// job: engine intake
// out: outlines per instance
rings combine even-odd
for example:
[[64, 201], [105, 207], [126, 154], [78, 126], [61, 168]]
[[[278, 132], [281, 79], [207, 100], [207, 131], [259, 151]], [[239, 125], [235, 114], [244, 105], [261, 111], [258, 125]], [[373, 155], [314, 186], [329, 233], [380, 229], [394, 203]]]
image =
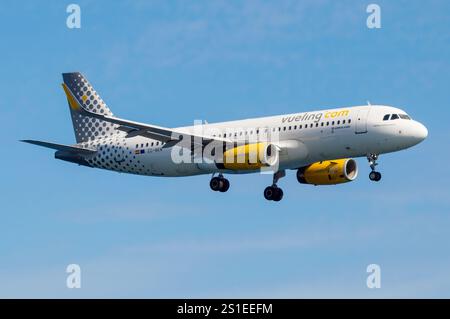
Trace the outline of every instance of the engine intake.
[[297, 172], [297, 181], [304, 184], [323, 185], [331, 185], [349, 182], [354, 180], [357, 176], [358, 172], [356, 160], [352, 159], [336, 159], [338, 160], [323, 161], [317, 162], [307, 166], [299, 168]]

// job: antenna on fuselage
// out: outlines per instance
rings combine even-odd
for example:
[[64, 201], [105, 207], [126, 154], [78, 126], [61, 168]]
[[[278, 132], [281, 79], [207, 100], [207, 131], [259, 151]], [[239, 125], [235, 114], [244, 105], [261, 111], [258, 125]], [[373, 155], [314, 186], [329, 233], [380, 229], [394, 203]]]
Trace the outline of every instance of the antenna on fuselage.
[[368, 106], [372, 106], [369, 100], [367, 100], [367, 102]]

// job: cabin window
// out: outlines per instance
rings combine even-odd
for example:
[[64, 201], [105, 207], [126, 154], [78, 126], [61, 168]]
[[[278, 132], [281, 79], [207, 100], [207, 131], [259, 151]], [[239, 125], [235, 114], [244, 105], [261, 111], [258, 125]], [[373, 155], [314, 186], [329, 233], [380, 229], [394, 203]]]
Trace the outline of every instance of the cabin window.
[[332, 125], [335, 125], [335, 121], [332, 121]]
[[257, 129], [256, 132], [256, 134], [259, 134], [259, 129]]
[[340, 124], [340, 120], [338, 120], [337, 122], [338, 126]]
[[299, 129], [302, 129], [302, 125], [299, 125]]
[[146, 143], [146, 147], [150, 146], [149, 145], [149, 143]]
[[346, 122], [346, 120], [343, 120], [343, 124], [347, 123]]
[[154, 146], [154, 142], [152, 142], [151, 144], [152, 148]]
[[329, 126], [329, 122], [326, 122], [326, 126]]
[[388, 120], [390, 115], [391, 114], [386, 114], [385, 116], [384, 114], [383, 121], [384, 121]]
[[311, 129], [313, 127], [313, 123], [311, 123], [310, 126]]
[[324, 126], [324, 122], [322, 122], [321, 124], [322, 128]]
[[351, 123], [351, 119], [349, 119], [348, 121], [349, 125]]
[[297, 129], [297, 125], [295, 125], [294, 128], [295, 131]]

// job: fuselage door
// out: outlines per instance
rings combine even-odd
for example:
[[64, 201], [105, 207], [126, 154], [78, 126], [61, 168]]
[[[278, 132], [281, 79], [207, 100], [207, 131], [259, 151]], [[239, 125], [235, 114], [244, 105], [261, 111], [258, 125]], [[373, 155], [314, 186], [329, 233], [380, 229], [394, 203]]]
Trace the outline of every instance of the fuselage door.
[[356, 121], [355, 132], [356, 134], [360, 134], [367, 133], [367, 121], [370, 108], [369, 107], [365, 107], [365, 108], [359, 110], [357, 114]]

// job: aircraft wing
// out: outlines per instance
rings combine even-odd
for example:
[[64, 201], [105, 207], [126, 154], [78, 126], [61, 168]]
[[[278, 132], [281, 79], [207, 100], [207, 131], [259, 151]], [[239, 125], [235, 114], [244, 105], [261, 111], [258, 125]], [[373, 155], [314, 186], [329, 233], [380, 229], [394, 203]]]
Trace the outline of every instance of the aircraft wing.
[[120, 125], [117, 129], [127, 133], [127, 137], [142, 136], [160, 141], [166, 143], [165, 147], [172, 146], [184, 139], [190, 139], [195, 144], [205, 145], [214, 140], [218, 142], [230, 142], [229, 140], [208, 136], [200, 136], [178, 131], [168, 128], [152, 125], [127, 120], [92, 112], [84, 108], [77, 100], [67, 86], [63, 83], [62, 85], [70, 104], [71, 108], [83, 115], [99, 119], [108, 122]]

